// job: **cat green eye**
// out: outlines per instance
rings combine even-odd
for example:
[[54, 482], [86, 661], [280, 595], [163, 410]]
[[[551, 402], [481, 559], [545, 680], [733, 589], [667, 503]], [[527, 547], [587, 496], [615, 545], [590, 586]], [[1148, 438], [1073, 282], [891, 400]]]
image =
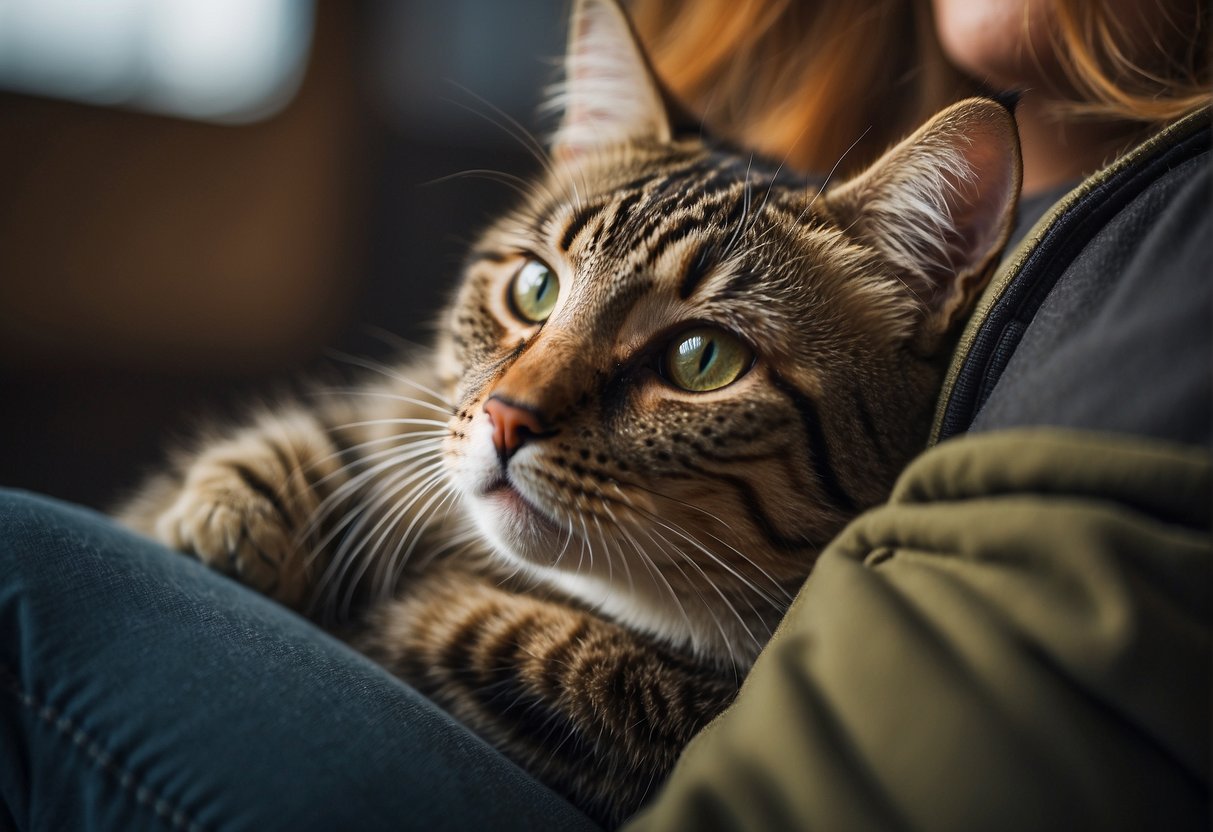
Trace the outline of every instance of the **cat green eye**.
[[559, 294], [559, 282], [555, 272], [539, 260], [529, 259], [516, 274], [510, 286], [509, 295], [513, 311], [522, 319], [531, 323], [542, 323], [550, 316]]
[[739, 338], [723, 330], [710, 327], [698, 327], [678, 335], [667, 349], [663, 364], [663, 375], [676, 386], [691, 392], [705, 392], [721, 388], [733, 382], [745, 373], [753, 363], [753, 352]]

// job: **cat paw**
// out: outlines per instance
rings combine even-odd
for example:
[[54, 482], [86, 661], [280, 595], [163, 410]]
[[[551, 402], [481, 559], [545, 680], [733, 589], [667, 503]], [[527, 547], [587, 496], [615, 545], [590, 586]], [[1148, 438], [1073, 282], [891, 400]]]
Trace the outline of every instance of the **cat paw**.
[[156, 521], [155, 536], [168, 546], [193, 555], [212, 568], [230, 575], [247, 585], [285, 605], [297, 608], [305, 601], [307, 583], [303, 560], [282, 501], [266, 486], [229, 466], [214, 465], [196, 468], [192, 471], [178, 497]]

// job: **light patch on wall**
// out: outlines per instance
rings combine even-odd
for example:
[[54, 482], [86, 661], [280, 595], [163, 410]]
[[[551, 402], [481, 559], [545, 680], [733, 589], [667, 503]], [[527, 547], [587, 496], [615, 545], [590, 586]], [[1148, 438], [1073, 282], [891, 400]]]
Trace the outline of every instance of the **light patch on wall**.
[[31, 94], [65, 98], [100, 105], [120, 105], [189, 118], [230, 123], [252, 122], [278, 111], [294, 95], [302, 76], [313, 28], [314, 6], [313, 0], [0, 0], [0, 88]]

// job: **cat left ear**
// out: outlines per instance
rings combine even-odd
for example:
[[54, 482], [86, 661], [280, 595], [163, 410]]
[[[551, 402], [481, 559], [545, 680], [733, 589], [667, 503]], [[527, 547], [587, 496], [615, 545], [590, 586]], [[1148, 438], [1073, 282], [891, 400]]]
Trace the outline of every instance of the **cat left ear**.
[[669, 141], [672, 134], [671, 119], [665, 96], [626, 14], [616, 0], [577, 0], [572, 15], [565, 64], [565, 79], [548, 105], [563, 112], [562, 120], [553, 142], [553, 153], [559, 159], [568, 161], [594, 148], [643, 138], [661, 142]]
[[892, 266], [898, 279], [913, 293], [922, 308], [928, 333], [943, 334], [968, 312], [987, 281], [1010, 234], [1021, 184], [1022, 166], [1017, 129], [1011, 112], [1005, 104], [989, 99], [969, 99], [949, 107], [887, 153], [856, 178], [822, 195], [827, 209], [850, 234], [881, 252]]

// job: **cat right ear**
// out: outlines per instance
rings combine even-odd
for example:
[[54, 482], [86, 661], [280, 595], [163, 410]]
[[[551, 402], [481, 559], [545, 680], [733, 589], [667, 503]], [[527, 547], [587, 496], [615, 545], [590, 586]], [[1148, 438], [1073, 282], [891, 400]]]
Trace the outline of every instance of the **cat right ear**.
[[1021, 184], [1022, 166], [1017, 129], [1010, 108], [992, 99], [969, 99], [947, 108], [853, 179], [822, 195], [826, 208], [849, 234], [885, 255], [901, 285], [913, 294], [921, 309], [926, 330], [935, 335], [949, 330], [973, 306], [1010, 234]]
[[564, 113], [553, 141], [553, 155], [559, 160], [570, 161], [590, 150], [618, 143], [640, 140], [669, 141], [672, 134], [671, 119], [665, 96], [625, 12], [615, 0], [577, 0], [572, 13], [565, 64], [565, 79], [546, 106]]

